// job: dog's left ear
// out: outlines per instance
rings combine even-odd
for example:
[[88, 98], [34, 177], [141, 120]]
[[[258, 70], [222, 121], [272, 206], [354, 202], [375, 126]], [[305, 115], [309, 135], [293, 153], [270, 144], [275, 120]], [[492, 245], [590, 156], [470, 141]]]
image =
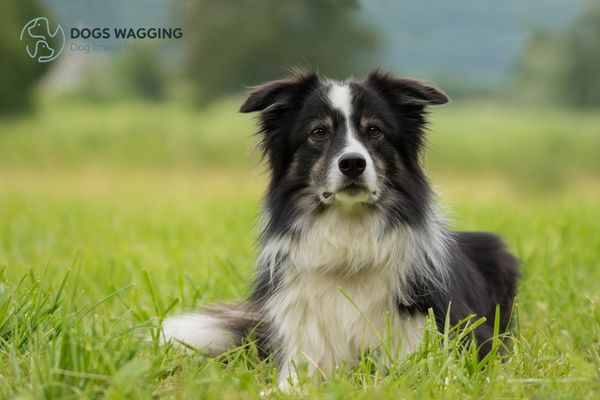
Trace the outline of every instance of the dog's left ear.
[[447, 95], [440, 90], [430, 85], [412, 79], [397, 77], [389, 73], [383, 72], [379, 70], [375, 70], [369, 74], [366, 80], [367, 85], [373, 87], [387, 97], [395, 99], [401, 104], [422, 106], [437, 105], [448, 103], [449, 99]]
[[241, 107], [240, 112], [245, 113], [268, 110], [269, 109], [293, 106], [295, 100], [302, 91], [305, 91], [317, 83], [319, 78], [313, 71], [307, 71], [295, 70], [290, 78], [272, 81], [252, 88], [252, 90], [248, 97]]

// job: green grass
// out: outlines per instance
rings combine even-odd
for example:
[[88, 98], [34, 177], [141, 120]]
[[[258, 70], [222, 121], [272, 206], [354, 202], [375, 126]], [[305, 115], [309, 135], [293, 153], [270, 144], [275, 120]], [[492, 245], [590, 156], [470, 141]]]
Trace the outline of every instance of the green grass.
[[[0, 167], [48, 168], [53, 167], [71, 168], [94, 164], [116, 168], [185, 168], [212, 167], [246, 169], [254, 166], [257, 156], [252, 150], [253, 117], [237, 113], [242, 98], [232, 98], [199, 111], [186, 104], [169, 103], [165, 104], [123, 103], [88, 104], [57, 103], [41, 108], [30, 118], [0, 120]], [[505, 107], [494, 103], [451, 104], [432, 109], [430, 132], [430, 151], [427, 155], [428, 167], [438, 170], [470, 174], [474, 171], [508, 176], [511, 180], [545, 189], [558, 187], [575, 174], [600, 175], [600, 113], [571, 112], [555, 109]]]
[[[0, 121], [0, 398], [258, 398], [261, 391], [274, 398], [286, 396], [274, 391], [275, 365], [259, 360], [251, 344], [217, 359], [158, 345], [151, 338], [163, 317], [210, 302], [242, 299], [247, 293], [254, 262], [255, 220], [266, 178], [255, 167], [256, 155], [248, 155], [252, 119], [233, 114], [237, 102], [229, 100], [201, 113], [175, 105], [116, 104], [100, 106], [59, 104], [42, 108], [34, 117]], [[301, 395], [307, 398], [598, 398], [600, 394], [600, 168], [598, 115], [554, 111], [549, 117], [538, 110], [515, 110], [491, 105], [456, 105], [443, 109], [434, 119], [428, 161], [436, 185], [457, 229], [488, 230], [500, 233], [523, 261], [523, 276], [519, 292], [513, 351], [478, 363], [470, 348], [457, 353], [456, 340], [427, 329], [427, 338], [419, 351], [383, 372], [366, 355], [352, 373], [341, 373], [328, 383], [306, 378]]]

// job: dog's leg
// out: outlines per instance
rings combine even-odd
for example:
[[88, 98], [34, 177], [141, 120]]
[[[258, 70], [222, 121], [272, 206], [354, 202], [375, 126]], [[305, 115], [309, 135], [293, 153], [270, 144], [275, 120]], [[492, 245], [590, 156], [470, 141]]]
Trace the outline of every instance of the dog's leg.
[[298, 370], [306, 367], [306, 372], [308, 376], [313, 376], [318, 370], [322, 372], [314, 360], [307, 360], [307, 356], [301, 351], [296, 351], [284, 356], [284, 360], [280, 366], [278, 377], [278, 386], [281, 391], [288, 393], [298, 388], [299, 380]]
[[295, 362], [290, 361], [283, 364], [280, 368], [278, 376], [278, 388], [283, 392], [287, 393], [291, 392], [294, 388], [298, 387], [299, 379]]

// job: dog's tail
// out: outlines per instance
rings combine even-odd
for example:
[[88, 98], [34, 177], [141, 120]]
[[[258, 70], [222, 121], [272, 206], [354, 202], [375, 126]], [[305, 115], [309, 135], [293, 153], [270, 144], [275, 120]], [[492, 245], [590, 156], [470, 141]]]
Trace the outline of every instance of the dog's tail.
[[211, 356], [215, 356], [241, 345], [244, 338], [255, 331], [259, 331], [262, 319], [260, 314], [250, 306], [243, 304], [241, 305], [226, 305], [207, 308], [195, 313], [190, 313], [168, 318], [163, 323], [161, 340], [165, 343], [171, 342], [190, 346], [200, 350]]

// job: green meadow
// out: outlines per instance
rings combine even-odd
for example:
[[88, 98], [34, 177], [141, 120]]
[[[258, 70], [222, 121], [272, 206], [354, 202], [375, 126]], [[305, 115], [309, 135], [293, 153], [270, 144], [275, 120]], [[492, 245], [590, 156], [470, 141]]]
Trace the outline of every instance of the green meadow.
[[88, 104], [65, 101], [40, 105], [33, 115], [0, 119], [0, 398], [141, 398], [311, 398], [468, 399], [533, 398], [596, 399], [600, 397], [600, 113], [501, 105], [491, 102], [451, 104], [432, 110], [425, 166], [455, 229], [486, 230], [500, 233], [523, 263], [510, 349], [477, 361], [473, 348], [461, 348], [458, 340], [477, 321], [469, 321], [465, 332], [450, 330], [440, 333], [428, 327], [420, 350], [383, 371], [367, 354], [351, 372], [340, 372], [330, 381], [304, 377], [300, 390], [288, 396], [276, 391], [274, 363], [260, 360], [253, 342], [213, 360], [193, 351], [158, 344], [159, 323], [167, 316], [211, 302], [235, 301], [247, 296], [255, 259], [256, 216], [268, 176], [255, 149], [252, 117], [236, 113], [240, 98], [233, 98], [199, 111], [184, 104], [120, 103]]

